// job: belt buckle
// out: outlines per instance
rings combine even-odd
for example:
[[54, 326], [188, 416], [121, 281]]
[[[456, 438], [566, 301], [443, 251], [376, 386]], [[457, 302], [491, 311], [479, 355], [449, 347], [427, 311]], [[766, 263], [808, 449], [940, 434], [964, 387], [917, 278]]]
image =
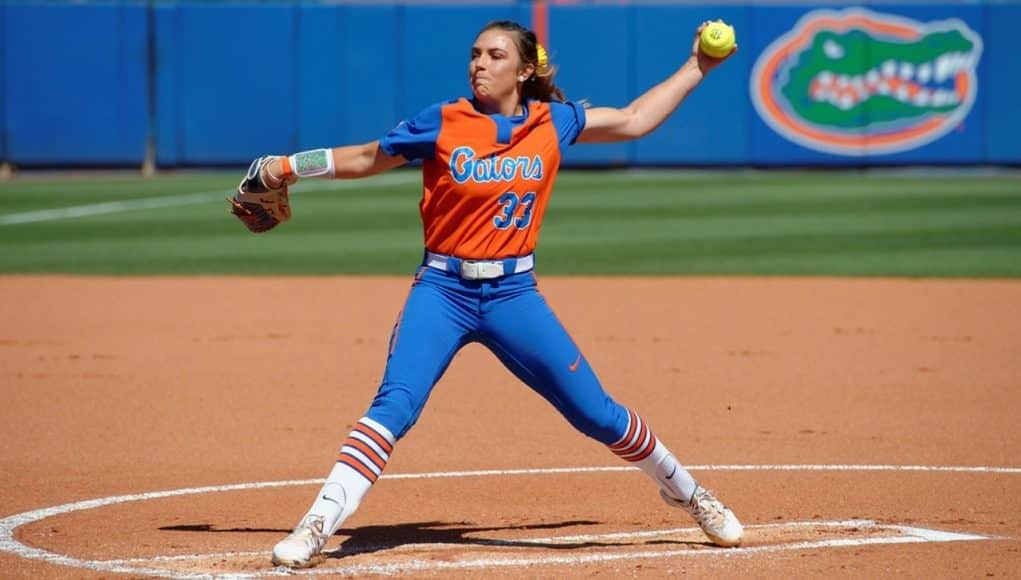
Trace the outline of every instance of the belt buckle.
[[479, 272], [478, 261], [463, 260], [461, 263], [460, 274], [463, 279], [476, 280], [479, 278]]
[[504, 275], [503, 261], [463, 260], [461, 264], [461, 277], [465, 279], [472, 280], [495, 279]]

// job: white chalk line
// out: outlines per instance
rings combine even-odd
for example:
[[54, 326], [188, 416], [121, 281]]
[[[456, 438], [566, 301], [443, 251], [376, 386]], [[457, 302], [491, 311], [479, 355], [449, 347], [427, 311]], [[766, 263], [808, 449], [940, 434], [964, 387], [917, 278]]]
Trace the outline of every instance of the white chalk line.
[[[300, 574], [311, 575], [389, 575], [412, 572], [539, 566], [564, 565], [578, 565], [627, 560], [661, 559], [675, 557], [726, 557], [749, 556], [762, 553], [794, 551], [827, 548], [857, 547], [871, 545], [988, 540], [993, 538], [971, 534], [964, 534], [901, 526], [879, 526], [878, 529], [895, 529], [912, 535], [866, 538], [852, 538], [797, 542], [788, 544], [731, 548], [684, 549], [635, 552], [614, 552], [594, 554], [505, 558], [483, 558], [459, 561], [414, 560], [390, 564], [361, 565], [333, 568], [324, 568], [296, 571]], [[275, 573], [257, 574], [252, 577], [275, 575]]]
[[[13, 225], [76, 218], [146, 209], [193, 205], [222, 201], [231, 194], [233, 190], [218, 190], [149, 197], [81, 205], [0, 215], [0, 225]], [[394, 174], [357, 182], [347, 181], [323, 181], [304, 183], [297, 187], [299, 192], [325, 191], [356, 189], [368, 189], [409, 184], [422, 181], [420, 175]]]
[[[287, 571], [293, 573], [308, 575], [389, 575], [406, 572], [497, 567], [516, 567], [596, 563], [619, 560], [677, 557], [731, 556], [784, 551], [886, 544], [991, 540], [995, 537], [891, 524], [879, 524], [873, 520], [854, 519], [838, 521], [810, 521], [747, 525], [745, 529], [836, 528], [851, 527], [876, 531], [894, 531], [905, 535], [867, 538], [845, 538], [799, 542], [788, 544], [734, 548], [679, 549], [637, 552], [608, 552], [568, 556], [547, 556], [467, 559], [455, 561], [413, 560], [389, 564], [372, 564], [337, 567], [325, 566], [312, 570]], [[700, 532], [696, 526], [652, 531], [611, 533], [507, 540], [508, 543], [560, 544], [642, 538]], [[264, 552], [233, 552], [100, 561], [104, 564], [118, 566], [247, 557], [266, 557], [268, 553]], [[364, 546], [352, 552], [341, 550], [332, 553], [333, 557], [387, 549], [393, 552], [412, 550], [462, 550], [465, 546], [457, 544], [408, 544], [396, 549], [392, 546]], [[279, 575], [279, 570], [262, 572], [242, 573], [232, 577], [258, 577]], [[494, 547], [500, 547], [499, 540], [493, 539]]]
[[[137, 501], [146, 501], [178, 496], [282, 487], [323, 484], [324, 478], [313, 479], [257, 482], [199, 487], [107, 497], [64, 504], [17, 514], [0, 519], [0, 551], [11, 553], [23, 558], [43, 561], [54, 564], [98, 571], [141, 574], [171, 578], [209, 578], [209, 574], [195, 574], [155, 568], [141, 568], [114, 561], [84, 560], [25, 545], [14, 538], [14, 532], [21, 526], [66, 513]], [[1020, 467], [888, 465], [691, 465], [686, 468], [695, 471], [893, 471], [1016, 474], [1021, 473]], [[581, 562], [595, 562], [626, 558], [658, 558], [698, 553], [729, 554], [786, 549], [807, 549], [815, 547], [833, 547], [846, 545], [838, 542], [866, 540], [828, 540], [820, 542], [732, 549], [724, 551], [709, 550], [694, 552], [678, 551], [608, 554], [550, 558], [523, 564], [521, 558], [500, 560], [494, 560], [493, 566], [509, 566], [542, 564], [579, 563], [578, 558], [597, 558]], [[636, 471], [634, 467], [585, 467], [466, 471], [396, 474], [384, 474], [382, 478], [395, 480], [464, 477], [563, 474]], [[422, 565], [446, 566], [485, 567], [486, 564], [424, 562]], [[372, 571], [379, 567], [358, 568], [354, 573], [391, 573], [387, 567], [382, 567], [380, 572]], [[935, 541], [904, 536], [897, 543], [924, 541]], [[971, 539], [991, 539], [984, 536], [976, 536]], [[335, 568], [328, 573], [340, 573]]]
[[[856, 465], [780, 464], [778, 465], [686, 465], [685, 468], [691, 471], [896, 471], [1017, 474], [1021, 474], [1021, 467], [961, 466], [891, 465]], [[397, 479], [417, 479], [483, 476], [533, 475], [637, 471], [636, 467], [620, 466], [595, 467], [545, 468], [527, 469], [459, 471], [430, 473], [384, 474], [382, 478]]]
[[[688, 527], [641, 531], [540, 537], [536, 538], [517, 538], [510, 540], [471, 536], [469, 540], [485, 542], [491, 541], [494, 547], [501, 547], [501, 543], [509, 545], [532, 544], [546, 545], [550, 544], [563, 545], [587, 542], [600, 542], [652, 538], [664, 536], [700, 533], [699, 527]], [[130, 564], [146, 564], [166, 562], [266, 556], [267, 551], [254, 551], [248, 552], [234, 551], [230, 552], [195, 554], [186, 554], [171, 556], [157, 556], [101, 561], [107, 564], [125, 565]], [[463, 545], [455, 543], [410, 543], [397, 546], [390, 544], [367, 544], [348, 549], [343, 544], [331, 553], [336, 556], [345, 556], [378, 551], [385, 549], [394, 552], [414, 550], [445, 551], [463, 549]], [[744, 529], [813, 528], [844, 528], [848, 527], [877, 528], [877, 521], [863, 519], [850, 520], [791, 522], [745, 525]], [[890, 524], [880, 529], [895, 529]]]

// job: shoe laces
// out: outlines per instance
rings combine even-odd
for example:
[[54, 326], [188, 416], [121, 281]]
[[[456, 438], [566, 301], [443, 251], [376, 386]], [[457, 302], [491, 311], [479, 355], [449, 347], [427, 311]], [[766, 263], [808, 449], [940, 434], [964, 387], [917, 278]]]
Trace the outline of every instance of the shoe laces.
[[725, 513], [726, 507], [705, 488], [699, 487], [692, 496], [691, 501], [687, 505], [690, 514], [698, 521], [709, 525], [715, 528], [722, 528], [725, 523]]
[[327, 537], [323, 530], [324, 524], [324, 517], [320, 515], [309, 515], [304, 519], [292, 533], [292, 537], [300, 539], [317, 550], [325, 544]]

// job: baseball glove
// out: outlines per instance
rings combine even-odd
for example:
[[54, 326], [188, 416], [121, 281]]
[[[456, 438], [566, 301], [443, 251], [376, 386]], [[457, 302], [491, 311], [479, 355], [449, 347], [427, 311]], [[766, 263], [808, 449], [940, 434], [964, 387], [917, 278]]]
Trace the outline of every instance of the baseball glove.
[[274, 158], [270, 156], [263, 156], [252, 162], [245, 177], [241, 181], [234, 196], [227, 199], [231, 204], [231, 212], [253, 233], [263, 233], [290, 219], [291, 213], [289, 202], [287, 183], [283, 182], [279, 188], [269, 188], [263, 180], [262, 169]]

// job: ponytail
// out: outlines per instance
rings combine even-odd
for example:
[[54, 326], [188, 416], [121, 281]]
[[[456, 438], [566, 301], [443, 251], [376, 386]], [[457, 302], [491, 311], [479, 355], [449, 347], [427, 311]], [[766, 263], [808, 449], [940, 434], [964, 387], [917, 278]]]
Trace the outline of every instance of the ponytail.
[[544, 49], [541, 44], [536, 44], [538, 56], [536, 64], [536, 71], [525, 83], [523, 89], [524, 97], [547, 102], [554, 101], [565, 102], [566, 98], [563, 92], [555, 83], [554, 79], [557, 68], [549, 64]]

